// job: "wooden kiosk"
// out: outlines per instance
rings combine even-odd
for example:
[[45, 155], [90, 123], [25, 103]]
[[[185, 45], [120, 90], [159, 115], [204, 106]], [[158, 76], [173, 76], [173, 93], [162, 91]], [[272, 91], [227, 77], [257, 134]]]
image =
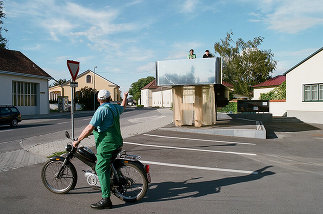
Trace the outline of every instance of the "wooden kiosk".
[[216, 107], [215, 103], [216, 99], [215, 84], [222, 84], [222, 65], [221, 58], [217, 58], [193, 59], [156, 61], [156, 80], [158, 86], [172, 86], [173, 92], [173, 110], [174, 114], [173, 119], [175, 126], [192, 125], [196, 127], [200, 127], [204, 125], [212, 125], [216, 123]]

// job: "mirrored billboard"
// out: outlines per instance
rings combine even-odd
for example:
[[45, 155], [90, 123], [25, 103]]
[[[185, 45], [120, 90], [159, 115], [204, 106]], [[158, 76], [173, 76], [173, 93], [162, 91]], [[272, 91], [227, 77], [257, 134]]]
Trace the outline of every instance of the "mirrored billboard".
[[159, 61], [156, 62], [156, 78], [158, 86], [165, 86], [188, 85], [203, 85], [218, 84], [222, 83], [221, 76], [222, 78], [222, 69], [221, 58], [212, 58], [190, 59], [173, 60]]

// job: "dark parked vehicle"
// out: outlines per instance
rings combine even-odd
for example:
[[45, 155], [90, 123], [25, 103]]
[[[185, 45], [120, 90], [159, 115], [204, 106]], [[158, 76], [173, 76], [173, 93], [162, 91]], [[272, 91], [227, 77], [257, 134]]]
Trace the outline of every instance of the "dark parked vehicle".
[[16, 107], [7, 105], [0, 105], [0, 124], [2, 125], [4, 124], [12, 126], [10, 127], [14, 127], [18, 126], [18, 123], [21, 122], [21, 115], [19, 111]]

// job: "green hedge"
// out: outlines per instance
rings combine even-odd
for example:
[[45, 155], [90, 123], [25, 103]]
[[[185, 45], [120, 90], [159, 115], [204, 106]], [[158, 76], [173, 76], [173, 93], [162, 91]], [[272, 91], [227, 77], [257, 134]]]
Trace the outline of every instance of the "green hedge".
[[217, 108], [217, 112], [221, 112], [228, 113], [228, 112], [237, 113], [237, 102], [229, 102], [229, 104], [227, 106], [223, 107], [219, 107]]

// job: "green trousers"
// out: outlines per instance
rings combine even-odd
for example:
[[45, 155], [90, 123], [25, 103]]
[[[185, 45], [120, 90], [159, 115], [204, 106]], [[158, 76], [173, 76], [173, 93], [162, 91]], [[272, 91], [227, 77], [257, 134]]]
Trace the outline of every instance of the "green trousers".
[[102, 198], [110, 197], [111, 193], [110, 192], [110, 188], [111, 162], [112, 162], [116, 152], [123, 144], [122, 136], [121, 136], [119, 120], [119, 115], [115, 116], [112, 112], [114, 122], [112, 127], [108, 128], [105, 132], [101, 132], [93, 131], [95, 139], [97, 151], [97, 155], [96, 172], [98, 176], [100, 182], [102, 194]]
[[111, 193], [110, 192], [110, 184], [111, 168], [110, 163], [111, 165], [112, 157], [112, 152], [111, 152], [102, 151], [97, 153], [96, 173], [97, 173], [101, 185], [102, 197], [103, 198], [105, 198], [110, 197]]

